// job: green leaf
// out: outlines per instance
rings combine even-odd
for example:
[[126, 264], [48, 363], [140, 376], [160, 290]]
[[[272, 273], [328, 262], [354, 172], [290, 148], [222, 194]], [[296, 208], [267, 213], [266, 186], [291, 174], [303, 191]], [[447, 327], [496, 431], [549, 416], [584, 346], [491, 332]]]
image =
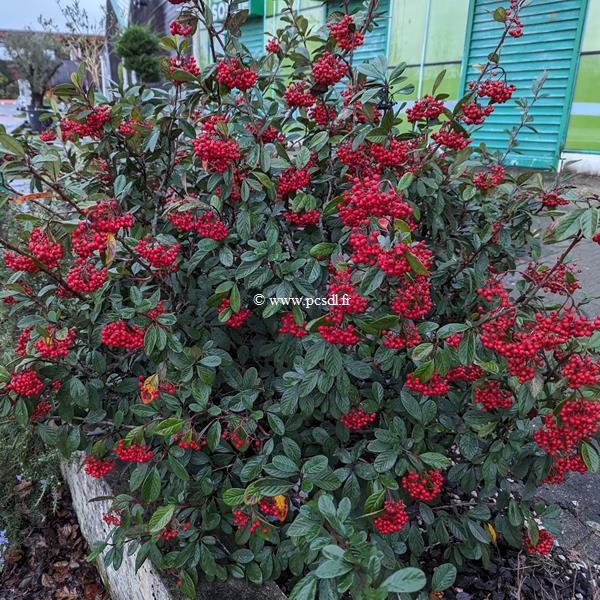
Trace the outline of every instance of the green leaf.
[[313, 573], [310, 573], [298, 581], [292, 590], [289, 596], [289, 600], [314, 600], [316, 595], [317, 587], [317, 579]]
[[432, 580], [432, 592], [440, 592], [445, 590], [452, 586], [456, 579], [457, 573], [456, 567], [450, 563], [444, 563], [434, 569]]
[[441, 454], [433, 452], [425, 452], [427, 453], [420, 454], [419, 457], [423, 462], [432, 467], [436, 469], [443, 469], [448, 468], [451, 464], [450, 459]]
[[324, 560], [315, 571], [316, 576], [320, 579], [329, 579], [341, 576], [352, 570], [353, 566], [352, 564], [342, 561], [334, 560]]
[[230, 488], [225, 490], [223, 494], [223, 500], [226, 505], [231, 506], [238, 506], [244, 504], [244, 498], [245, 490], [241, 488]]
[[505, 8], [503, 7], [497, 7], [493, 12], [493, 17], [495, 21], [503, 23], [506, 21], [507, 17], [507, 13]]
[[584, 441], [581, 446], [581, 454], [584, 462], [590, 472], [594, 473], [598, 472], [600, 465], [600, 458], [598, 453], [596, 449], [591, 445], [587, 442]]
[[413, 272], [420, 275], [428, 275], [429, 273], [428, 269], [425, 266], [420, 260], [419, 258], [410, 252], [406, 252], [405, 255], [407, 261]]
[[147, 475], [141, 487], [141, 496], [144, 501], [149, 502], [153, 502], [159, 497], [161, 489], [161, 477], [156, 467], [153, 467]]
[[312, 247], [310, 251], [310, 255], [315, 258], [318, 257], [325, 257], [330, 255], [334, 251], [338, 244], [327, 242], [322, 242]]
[[161, 529], [169, 524], [173, 516], [175, 508], [175, 505], [171, 504], [170, 505], [162, 506], [157, 509], [154, 513], [150, 519], [148, 525], [151, 533], [155, 533], [161, 530]]
[[397, 571], [390, 576], [381, 584], [380, 589], [387, 592], [398, 593], [407, 593], [416, 592], [422, 589], [426, 583], [426, 578], [425, 574], [422, 570], [412, 567], [407, 567]]
[[2, 133], [0, 136], [0, 145], [8, 153], [12, 155], [21, 156], [25, 156], [25, 149], [23, 145], [16, 139], [7, 134]]
[[154, 434], [162, 436], [171, 436], [179, 432], [183, 427], [186, 421], [176, 418], [172, 417], [160, 422], [154, 431]]

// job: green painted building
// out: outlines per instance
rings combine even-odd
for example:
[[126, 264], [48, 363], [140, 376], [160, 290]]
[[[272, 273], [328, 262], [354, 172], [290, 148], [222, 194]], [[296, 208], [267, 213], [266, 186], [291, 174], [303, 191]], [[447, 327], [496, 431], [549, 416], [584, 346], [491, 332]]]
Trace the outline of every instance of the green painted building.
[[[509, 81], [518, 86], [514, 97], [531, 97], [531, 83], [545, 70], [548, 75], [543, 90], [546, 97], [537, 102], [532, 112], [537, 133], [525, 131], [519, 138], [519, 152], [509, 155], [508, 160], [512, 165], [542, 168], [556, 168], [562, 155], [569, 153], [600, 163], [600, 35], [600, 0], [533, 0], [522, 12], [524, 35], [518, 39], [508, 38], [502, 52], [502, 64], [509, 73]], [[474, 64], [481, 62], [494, 49], [503, 25], [493, 21], [490, 11], [509, 3], [498, 0], [379, 0], [377, 28], [366, 36], [365, 45], [356, 53], [355, 60], [367, 60], [385, 53], [390, 67], [402, 62], [409, 64], [406, 74], [416, 89], [411, 100], [429, 92], [438, 73], [444, 68], [447, 74], [439, 91], [449, 94], [449, 103], [462, 97], [467, 82], [475, 75]], [[268, 33], [274, 34], [279, 27], [284, 5], [281, 0], [250, 0], [239, 5], [250, 10], [249, 18], [242, 28], [242, 41], [257, 57], [263, 53]], [[511, 127], [519, 116], [516, 105], [512, 101], [497, 108], [476, 136], [476, 141], [485, 141], [490, 148], [501, 148], [506, 142], [505, 130]], [[328, 13], [340, 7], [337, 1], [297, 0], [296, 7], [315, 27], [324, 26]], [[206, 31], [196, 33], [195, 47], [199, 60], [205, 64], [209, 61]], [[224, 18], [226, 3], [214, 1], [212, 5], [213, 18], [218, 22]], [[351, 11], [362, 7], [361, 0], [350, 0]]]

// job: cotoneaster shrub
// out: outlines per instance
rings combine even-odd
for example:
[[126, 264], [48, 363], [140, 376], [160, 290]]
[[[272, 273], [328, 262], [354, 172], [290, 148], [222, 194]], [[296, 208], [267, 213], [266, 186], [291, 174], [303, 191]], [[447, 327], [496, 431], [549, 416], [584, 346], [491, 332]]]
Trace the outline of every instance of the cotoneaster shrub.
[[[176, 575], [183, 591], [193, 598], [198, 577], [280, 581], [294, 598], [384, 598], [393, 593], [443, 592], [468, 560], [487, 566], [498, 549], [509, 545], [544, 555], [550, 550], [559, 510], [534, 499], [538, 486], [598, 467], [598, 361], [600, 319], [584, 316], [569, 252], [577, 243], [597, 237], [597, 207], [589, 202], [569, 204], [560, 186], [544, 189], [540, 175], [505, 171], [501, 157], [471, 143], [471, 134], [497, 106], [518, 93], [497, 62], [504, 37], [522, 35], [519, 0], [492, 15], [505, 29], [469, 92], [451, 111], [435, 88], [408, 108], [401, 102], [403, 66], [388, 71], [382, 59], [362, 65], [350, 59], [377, 15], [374, 3], [354, 15], [334, 14], [323, 31], [312, 30], [290, 5], [263, 58], [254, 61], [235, 37], [245, 11], [230, 14], [224, 33], [209, 23], [206, 4], [184, 1], [175, 34], [161, 43], [174, 54], [163, 67], [173, 83], [169, 91], [120, 86], [111, 102], [82, 87], [83, 73], [55, 91], [69, 104], [42, 139], [0, 136], [5, 155], [1, 173], [9, 181], [30, 180], [37, 212], [22, 212], [26, 233], [3, 243], [5, 264], [14, 271], [2, 293], [20, 327], [16, 360], [3, 371], [1, 414], [22, 424], [34, 421], [43, 440], [64, 452], [85, 451], [84, 470], [91, 478], [115, 474], [122, 486], [105, 520], [114, 526], [109, 539], [93, 551], [118, 568], [125, 551]], [[190, 27], [200, 20], [209, 30], [215, 63], [201, 70], [188, 55]], [[540, 260], [540, 238], [533, 225], [541, 218], [551, 223], [545, 241], [567, 243], [563, 253], [548, 265]], [[344, 298], [338, 305], [281, 305], [268, 298]], [[527, 101], [519, 100], [525, 114], [510, 136], [513, 149], [521, 128], [530, 126]], [[532, 102], [542, 94], [536, 82]]]

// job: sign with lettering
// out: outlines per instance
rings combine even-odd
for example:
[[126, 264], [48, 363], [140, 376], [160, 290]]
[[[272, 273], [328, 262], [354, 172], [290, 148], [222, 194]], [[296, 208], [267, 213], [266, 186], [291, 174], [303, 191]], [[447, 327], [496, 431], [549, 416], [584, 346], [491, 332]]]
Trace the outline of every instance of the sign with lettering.
[[[250, 16], [262, 16], [264, 13], [264, 0], [248, 0], [235, 3], [235, 10], [248, 10]], [[211, 3], [211, 9], [213, 21], [216, 23], [222, 23], [226, 18], [228, 10], [229, 2], [222, 0]]]

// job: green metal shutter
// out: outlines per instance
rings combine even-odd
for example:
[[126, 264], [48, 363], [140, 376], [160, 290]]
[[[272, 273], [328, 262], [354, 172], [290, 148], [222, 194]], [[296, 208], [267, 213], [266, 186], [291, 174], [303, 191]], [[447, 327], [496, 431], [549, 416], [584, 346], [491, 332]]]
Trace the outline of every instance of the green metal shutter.
[[[390, 0], [379, 0], [376, 11], [380, 15], [377, 19], [377, 26], [371, 31], [366, 33], [364, 44], [356, 49], [353, 53], [353, 61], [356, 65], [366, 61], [371, 62], [375, 57], [387, 55], [387, 45], [390, 15]], [[360, 0], [350, 0], [348, 4], [348, 13], [351, 14], [360, 10], [364, 10], [364, 3]], [[327, 12], [328, 16], [334, 11], [344, 12], [344, 4], [337, 1], [327, 3]]]
[[[495, 110], [474, 136], [474, 143], [484, 142], [491, 149], [506, 150], [508, 131], [520, 121], [520, 112], [515, 102], [516, 98], [532, 98], [531, 84], [545, 70], [549, 73], [541, 93], [547, 96], [537, 101], [531, 112], [536, 133], [524, 128], [518, 136], [517, 151], [509, 154], [505, 163], [513, 166], [548, 169], [556, 166], [566, 133], [587, 0], [533, 0], [521, 13], [524, 36], [515, 39], [509, 36], [501, 50], [501, 66], [507, 71], [507, 81], [517, 87], [510, 102], [495, 106]], [[489, 13], [499, 6], [498, 0], [471, 0], [471, 11], [463, 67], [462, 89], [466, 92], [469, 81], [477, 79], [479, 73], [473, 65], [486, 62], [488, 54], [495, 49], [504, 25], [495, 21]]]
[[264, 47], [266, 42], [266, 38], [264, 34], [264, 24], [262, 16], [249, 16], [246, 22], [241, 27], [241, 43], [248, 48], [249, 52], [256, 58], [264, 54]]

